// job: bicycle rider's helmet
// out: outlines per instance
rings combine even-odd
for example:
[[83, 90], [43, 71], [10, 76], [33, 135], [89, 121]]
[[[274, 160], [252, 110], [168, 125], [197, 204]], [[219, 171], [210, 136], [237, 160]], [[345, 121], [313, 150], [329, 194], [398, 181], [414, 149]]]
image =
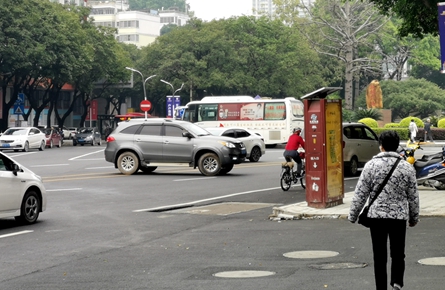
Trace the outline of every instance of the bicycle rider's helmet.
[[293, 133], [295, 133], [299, 131], [301, 132], [303, 130], [299, 127], [297, 127], [293, 129]]

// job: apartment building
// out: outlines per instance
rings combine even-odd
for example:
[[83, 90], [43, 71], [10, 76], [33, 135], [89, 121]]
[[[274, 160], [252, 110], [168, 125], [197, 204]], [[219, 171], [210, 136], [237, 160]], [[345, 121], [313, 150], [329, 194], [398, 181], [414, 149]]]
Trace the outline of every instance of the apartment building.
[[[267, 16], [273, 18], [275, 14], [275, 8], [276, 8], [273, 2], [273, 0], [252, 0], [252, 7], [253, 15], [257, 17], [263, 16]], [[301, 1], [307, 8], [315, 3], [315, 0], [301, 0]]]

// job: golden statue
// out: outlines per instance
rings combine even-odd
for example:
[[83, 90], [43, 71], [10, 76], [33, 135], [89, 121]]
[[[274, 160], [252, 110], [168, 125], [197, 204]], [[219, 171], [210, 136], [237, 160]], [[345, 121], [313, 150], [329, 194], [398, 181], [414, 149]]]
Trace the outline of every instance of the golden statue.
[[367, 108], [370, 109], [374, 108], [381, 109], [383, 108], [382, 91], [378, 80], [373, 80], [368, 86], [366, 93], [366, 98]]

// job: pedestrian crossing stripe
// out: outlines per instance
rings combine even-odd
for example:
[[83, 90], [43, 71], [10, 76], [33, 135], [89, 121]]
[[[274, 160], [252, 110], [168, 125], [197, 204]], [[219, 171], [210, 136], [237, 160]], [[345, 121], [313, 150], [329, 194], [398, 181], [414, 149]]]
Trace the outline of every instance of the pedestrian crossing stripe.
[[21, 108], [19, 107], [21, 106], [18, 106], [15, 111], [14, 114], [23, 114], [23, 112]]

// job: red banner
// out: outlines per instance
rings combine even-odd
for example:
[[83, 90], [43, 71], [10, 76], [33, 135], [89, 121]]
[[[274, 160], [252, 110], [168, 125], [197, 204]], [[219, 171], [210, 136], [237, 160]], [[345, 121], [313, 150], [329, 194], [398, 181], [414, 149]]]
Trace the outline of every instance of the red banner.
[[89, 107], [87, 116], [86, 117], [86, 121], [89, 121], [91, 115], [92, 120], [95, 121], [97, 120], [98, 110], [98, 101], [96, 100], [92, 100]]

